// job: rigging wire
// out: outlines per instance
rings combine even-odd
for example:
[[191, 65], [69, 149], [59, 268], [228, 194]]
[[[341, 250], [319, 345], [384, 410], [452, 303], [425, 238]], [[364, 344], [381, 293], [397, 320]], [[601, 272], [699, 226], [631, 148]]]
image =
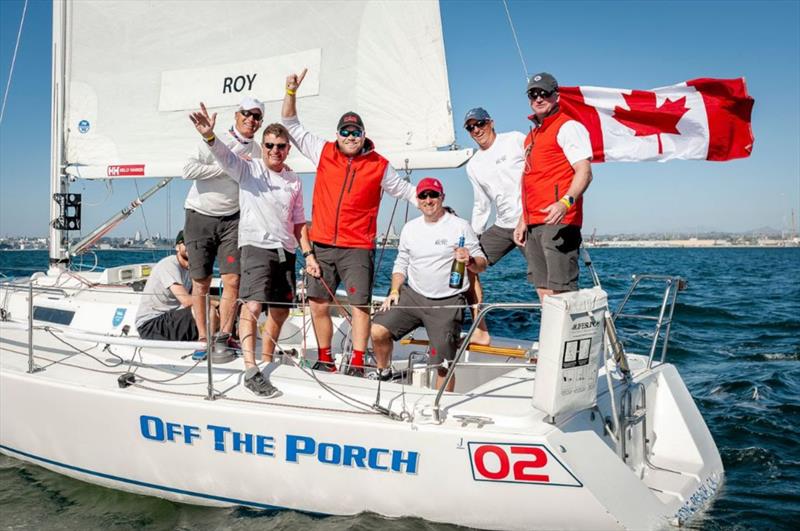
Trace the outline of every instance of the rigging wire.
[[528, 76], [528, 71], [518, 38], [515, 29], [508, 5], [507, 0], [503, 0], [503, 3], [506, 13], [510, 27], [517, 49], [522, 65], [526, 82], [529, 81]]
[[2, 124], [8, 96], [12, 79], [20, 42], [21, 42], [21, 37], [28, 4], [28, 0], [25, 0], [22, 13], [14, 50], [5, 92], [3, 98], [2, 107], [0, 110], [0, 124]]

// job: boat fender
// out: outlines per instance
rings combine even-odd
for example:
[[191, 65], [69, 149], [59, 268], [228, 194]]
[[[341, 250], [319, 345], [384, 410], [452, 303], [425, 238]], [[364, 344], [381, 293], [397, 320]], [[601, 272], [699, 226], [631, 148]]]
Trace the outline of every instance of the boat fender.
[[118, 377], [118, 387], [124, 389], [135, 383], [135, 374], [131, 372], [126, 372]]

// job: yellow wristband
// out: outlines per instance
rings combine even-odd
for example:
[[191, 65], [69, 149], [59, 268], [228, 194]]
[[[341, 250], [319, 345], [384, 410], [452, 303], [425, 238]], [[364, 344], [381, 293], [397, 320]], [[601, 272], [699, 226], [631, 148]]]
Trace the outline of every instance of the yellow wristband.
[[567, 210], [569, 210], [572, 206], [568, 199], [564, 198], [562, 198], [558, 201], [563, 204], [567, 207]]
[[286, 88], [286, 94], [291, 95], [295, 95], [297, 91]]
[[397, 289], [391, 289], [390, 294], [390, 295], [395, 294], [399, 295], [399, 290]]
[[204, 141], [208, 142], [209, 143], [215, 140], [215, 136], [216, 135], [212, 134], [208, 137], [203, 137]]

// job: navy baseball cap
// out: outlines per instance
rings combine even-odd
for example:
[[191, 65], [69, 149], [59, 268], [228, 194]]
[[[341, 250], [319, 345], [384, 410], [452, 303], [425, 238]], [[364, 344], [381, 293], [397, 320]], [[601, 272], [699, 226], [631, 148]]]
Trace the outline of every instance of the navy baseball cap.
[[491, 117], [487, 111], [481, 107], [477, 107], [472, 109], [467, 112], [464, 118], [464, 125], [470, 120], [474, 120], [478, 121], [483, 120], [491, 120]]

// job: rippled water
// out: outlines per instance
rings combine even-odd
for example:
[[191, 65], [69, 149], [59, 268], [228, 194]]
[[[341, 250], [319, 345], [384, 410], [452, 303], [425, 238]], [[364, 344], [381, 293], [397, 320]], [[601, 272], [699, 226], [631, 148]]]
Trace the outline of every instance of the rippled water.
[[[699, 529], [796, 529], [800, 519], [800, 249], [595, 249], [591, 255], [614, 308], [629, 285], [631, 273], [677, 274], [689, 280], [689, 288], [679, 296], [668, 359], [677, 366], [700, 409], [720, 449], [726, 472], [726, 484], [711, 509], [692, 525]], [[211, 509], [177, 504], [149, 497], [135, 496], [82, 483], [0, 455], [0, 521], [6, 529], [316, 529], [328, 531], [342, 529], [456, 529], [415, 519], [386, 520], [374, 515], [318, 518], [290, 511], [270, 512], [242, 509]], [[533, 300], [534, 293], [526, 284], [522, 256], [514, 252], [482, 277], [489, 302]], [[46, 252], [0, 251], [0, 272], [21, 276], [46, 265]], [[536, 337], [534, 320], [521, 311], [490, 321], [493, 334]], [[99, 264], [107, 266], [138, 261], [156, 261], [164, 252], [98, 251]], [[624, 337], [627, 348], [639, 351], [646, 347], [646, 326], [633, 326]], [[388, 251], [382, 262], [377, 291], [386, 290], [394, 251]], [[656, 309], [661, 295], [652, 288], [633, 306], [638, 309]], [[588, 274], [581, 281], [588, 286]]]

